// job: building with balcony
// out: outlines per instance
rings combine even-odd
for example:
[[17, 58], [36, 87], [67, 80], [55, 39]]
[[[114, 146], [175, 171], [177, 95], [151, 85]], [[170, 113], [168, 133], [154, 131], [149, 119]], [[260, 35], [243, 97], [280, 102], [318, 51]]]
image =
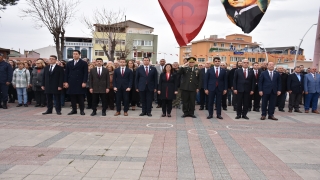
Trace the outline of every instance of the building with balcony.
[[[103, 25], [95, 24], [95, 31], [93, 35], [94, 51], [94, 59], [99, 57], [105, 60], [109, 60], [105, 53], [104, 47], [106, 51], [110, 51], [111, 44], [109, 41], [109, 36], [112, 35], [117, 41], [115, 48], [114, 58], [117, 59], [121, 57], [125, 57], [127, 59], [131, 59], [140, 60], [144, 57], [150, 57], [151, 62], [155, 63], [157, 59], [157, 54], [158, 36], [153, 34], [152, 35], [154, 28], [148, 26], [131, 20], [127, 20], [116, 24], [107, 25]], [[116, 33], [113, 32], [114, 28], [118, 28]]]
[[92, 60], [93, 56], [92, 51], [93, 51], [93, 47], [92, 38], [86, 37], [65, 37], [65, 46], [63, 50], [63, 58], [64, 60], [68, 60], [73, 59], [73, 51], [75, 50], [79, 50], [81, 53], [81, 58], [87, 58], [91, 60]]
[[[208, 38], [191, 42], [191, 44], [186, 46], [180, 47], [180, 54], [179, 61], [181, 65], [183, 63], [183, 59], [191, 56], [196, 57], [198, 62], [212, 61], [214, 57], [220, 57], [222, 61], [227, 63], [228, 65], [235, 64], [238, 60], [247, 59], [251, 62], [260, 62], [258, 63], [269, 61], [269, 62], [280, 63], [292, 62], [294, 60], [295, 52], [295, 46], [283, 47], [278, 47], [262, 48], [259, 43], [252, 42], [252, 37], [247, 35], [237, 34], [226, 35], [226, 38], [220, 38], [216, 35], [212, 35]], [[303, 54], [304, 50], [300, 48], [298, 54], [297, 60], [305, 61], [305, 58]]]

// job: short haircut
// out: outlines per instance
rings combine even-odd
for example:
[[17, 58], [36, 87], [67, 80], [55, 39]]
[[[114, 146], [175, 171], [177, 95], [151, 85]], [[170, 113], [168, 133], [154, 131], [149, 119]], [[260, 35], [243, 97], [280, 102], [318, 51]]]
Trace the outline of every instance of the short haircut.
[[298, 68], [300, 68], [300, 66], [296, 66], [295, 68], [294, 66], [294, 70]]
[[55, 58], [55, 60], [57, 60], [57, 56], [53, 55], [51, 55], [49, 56]]
[[81, 52], [78, 50], [73, 50], [73, 52], [77, 52], [80, 56]]
[[99, 61], [103, 61], [103, 59], [101, 58], [96, 58], [96, 61], [101, 60]]
[[214, 56], [213, 61], [217, 60], [221, 61], [220, 57], [215, 57]]
[[150, 58], [149, 57], [145, 57], [142, 59], [148, 59], [150, 62]]
[[123, 57], [122, 57], [118, 60], [127, 60]]
[[258, 62], [254, 62], [254, 63], [251, 64], [253, 65], [258, 64], [259, 66], [259, 63]]

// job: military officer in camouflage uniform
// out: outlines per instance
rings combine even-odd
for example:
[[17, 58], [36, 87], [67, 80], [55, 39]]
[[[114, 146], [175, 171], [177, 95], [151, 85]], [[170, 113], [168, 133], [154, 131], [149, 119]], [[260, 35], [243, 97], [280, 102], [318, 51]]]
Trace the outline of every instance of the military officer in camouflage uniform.
[[181, 67], [178, 72], [180, 74], [184, 76], [180, 85], [181, 94], [181, 98], [183, 103], [183, 113], [182, 117], [190, 117], [197, 118], [194, 114], [195, 107], [196, 93], [200, 90], [198, 89], [199, 81], [199, 70], [195, 66], [196, 58], [192, 57], [189, 57], [191, 58], [187, 58], [188, 62]]

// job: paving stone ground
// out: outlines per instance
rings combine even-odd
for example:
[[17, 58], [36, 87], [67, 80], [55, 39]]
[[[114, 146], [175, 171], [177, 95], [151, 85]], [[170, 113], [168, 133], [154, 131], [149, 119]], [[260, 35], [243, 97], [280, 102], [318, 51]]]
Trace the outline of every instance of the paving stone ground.
[[195, 114], [197, 118], [181, 118], [181, 109], [174, 109], [171, 118], [161, 117], [161, 109], [153, 108], [152, 117], [140, 117], [141, 108], [129, 112], [129, 116], [123, 116], [113, 117], [114, 111], [107, 111], [107, 117], [101, 117], [101, 110], [98, 110], [98, 116], [90, 117], [91, 110], [86, 110], [86, 116], [75, 115], [67, 116], [70, 110], [68, 102], [61, 116], [54, 114], [45, 116], [41, 114], [46, 108], [36, 108], [32, 106], [16, 108], [14, 103], [8, 110], [0, 109], [0, 179], [51, 180], [96, 180], [100, 179], [107, 180], [169, 180], [173, 179], [186, 180], [209, 180], [213, 179], [222, 180], [248, 180], [262, 180], [266, 179], [275, 180], [293, 180], [306, 179], [315, 180], [320, 179], [320, 115], [300, 113], [302, 114], [276, 111], [275, 115], [280, 121], [260, 120], [260, 113], [252, 112], [248, 114], [250, 120], [241, 119], [235, 120], [236, 114], [230, 106], [222, 114], [224, 120], [212, 119], [206, 119], [207, 111], [199, 111], [197, 105]]

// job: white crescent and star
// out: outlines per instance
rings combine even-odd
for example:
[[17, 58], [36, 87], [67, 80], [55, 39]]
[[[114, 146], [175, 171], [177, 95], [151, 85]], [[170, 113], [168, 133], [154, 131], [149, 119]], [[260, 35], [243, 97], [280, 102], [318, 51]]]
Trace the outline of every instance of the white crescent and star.
[[[187, 2], [178, 2], [174, 4], [171, 8], [170, 12], [172, 17], [174, 18], [174, 15], [173, 15], [176, 8], [183, 6], [186, 6], [187, 7], [192, 11], [191, 16], [194, 14], [194, 7], [191, 3]], [[186, 23], [186, 22], [183, 18], [180, 20], [180, 24], [182, 25]]]

